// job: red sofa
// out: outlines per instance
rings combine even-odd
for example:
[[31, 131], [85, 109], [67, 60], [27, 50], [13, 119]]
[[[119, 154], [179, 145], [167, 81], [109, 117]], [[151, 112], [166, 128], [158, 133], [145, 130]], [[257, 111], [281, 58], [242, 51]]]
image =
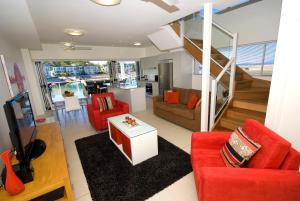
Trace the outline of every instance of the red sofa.
[[[116, 100], [113, 93], [109, 92], [110, 93], [94, 94], [92, 96], [92, 102], [87, 107], [89, 120], [92, 126], [97, 130], [102, 130], [108, 128], [107, 119], [107, 118], [123, 114], [129, 113], [129, 108], [128, 104], [120, 101]], [[114, 109], [101, 112], [100, 113], [99, 105], [97, 101], [97, 98], [101, 97], [105, 97], [110, 95]]]
[[300, 159], [300, 154], [296, 150], [292, 148], [290, 143], [269, 129], [254, 120], [249, 119], [244, 123], [243, 128], [250, 138], [262, 145], [261, 149], [250, 159], [245, 168], [234, 168], [226, 167], [221, 157], [220, 152], [222, 147], [228, 139], [231, 134], [230, 132], [194, 132], [192, 135], [191, 154], [191, 158], [198, 197], [199, 201], [266, 201], [300, 201], [300, 175], [299, 171]]

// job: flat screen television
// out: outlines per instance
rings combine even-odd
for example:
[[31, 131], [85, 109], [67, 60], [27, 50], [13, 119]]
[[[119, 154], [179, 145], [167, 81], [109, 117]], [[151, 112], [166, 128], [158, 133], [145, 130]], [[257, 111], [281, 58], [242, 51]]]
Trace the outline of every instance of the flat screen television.
[[23, 92], [14, 97], [6, 102], [4, 108], [6, 116], [10, 131], [10, 137], [13, 145], [17, 153], [17, 159], [22, 163], [27, 163], [29, 160], [30, 153], [32, 149], [33, 142], [35, 138], [36, 132], [36, 126], [30, 100], [29, 97], [28, 92]]
[[27, 170], [31, 171], [29, 169], [31, 159], [36, 158], [43, 153], [46, 147], [44, 142], [36, 139], [36, 125], [32, 108], [31, 103], [28, 92], [22, 92], [17, 95], [6, 102], [3, 107], [4, 107], [5, 112], [10, 132], [9, 133], [12, 144], [17, 154], [17, 158], [19, 162], [18, 167], [21, 171]]

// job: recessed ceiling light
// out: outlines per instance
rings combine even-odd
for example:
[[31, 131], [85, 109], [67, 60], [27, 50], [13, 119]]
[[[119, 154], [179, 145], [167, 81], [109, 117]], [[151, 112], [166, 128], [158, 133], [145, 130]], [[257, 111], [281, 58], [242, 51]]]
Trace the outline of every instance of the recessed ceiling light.
[[135, 41], [134, 46], [140, 46], [142, 44], [140, 42], [136, 42]]
[[121, 0], [89, 0], [97, 4], [105, 6], [113, 6], [121, 3]]
[[64, 33], [65, 33], [72, 36], [79, 36], [84, 35], [85, 31], [81, 29], [68, 29], [70, 28], [66, 29], [65, 28]]

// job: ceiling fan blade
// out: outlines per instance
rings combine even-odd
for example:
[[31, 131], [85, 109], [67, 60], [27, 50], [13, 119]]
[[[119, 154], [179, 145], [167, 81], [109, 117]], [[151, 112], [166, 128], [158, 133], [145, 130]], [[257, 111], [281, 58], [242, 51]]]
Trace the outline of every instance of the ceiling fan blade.
[[171, 13], [175, 12], [179, 10], [179, 8], [174, 5], [169, 5], [170, 1], [169, 0], [167, 4], [165, 1], [161, 0], [144, 0], [142, 1], [149, 2], [150, 2], [154, 4], [168, 12]]

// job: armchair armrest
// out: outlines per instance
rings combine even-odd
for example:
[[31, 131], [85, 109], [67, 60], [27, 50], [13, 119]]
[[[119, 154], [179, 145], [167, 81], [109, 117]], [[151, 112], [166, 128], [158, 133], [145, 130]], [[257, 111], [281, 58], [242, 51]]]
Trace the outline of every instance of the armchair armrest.
[[286, 170], [270, 169], [237, 168], [217, 167], [203, 167], [199, 169], [199, 177], [201, 177], [201, 188], [198, 189], [198, 195], [200, 196], [200, 200], [204, 201], [227, 200], [231, 201], [236, 200], [251, 201], [255, 200], [268, 201], [286, 201], [284, 200], [295, 201], [300, 200], [300, 173], [297, 171]]
[[195, 110], [194, 108], [194, 112], [195, 120], [197, 120], [199, 122], [200, 122], [201, 116], [201, 103], [200, 105], [196, 105]]
[[115, 100], [116, 102], [117, 107], [121, 109], [124, 113], [129, 113], [129, 105], [127, 103], [117, 100]]
[[229, 138], [231, 134], [231, 132], [193, 132], [192, 135], [191, 145], [191, 149], [199, 149], [197, 148], [204, 149], [221, 149], [222, 147]]

